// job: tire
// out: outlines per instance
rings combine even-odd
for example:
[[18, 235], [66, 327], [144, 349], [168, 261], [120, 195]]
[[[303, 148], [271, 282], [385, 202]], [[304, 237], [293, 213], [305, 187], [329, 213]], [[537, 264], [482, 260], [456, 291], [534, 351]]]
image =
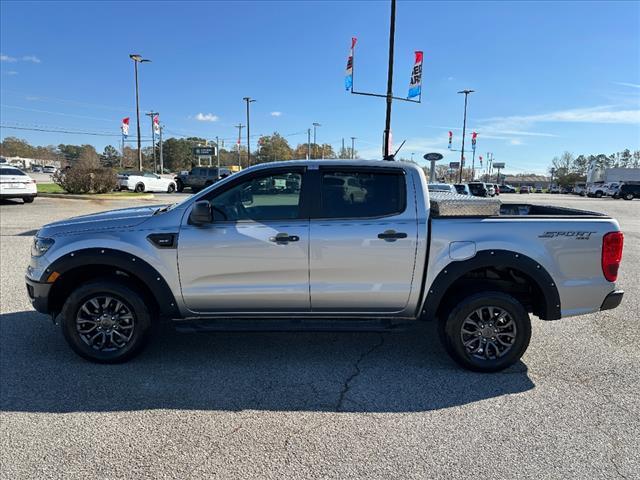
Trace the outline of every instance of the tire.
[[167, 193], [171, 194], [172, 193], [176, 190], [176, 185], [174, 183], [170, 183], [167, 189]]
[[633, 200], [634, 196], [632, 193], [629, 193], [625, 194], [623, 198], [625, 199], [623, 200]]
[[595, 193], [595, 197], [597, 198], [601, 198], [603, 195], [602, 191], [596, 191]]
[[176, 189], [179, 193], [183, 192], [184, 188], [184, 183], [179, 179], [177, 180], [176, 181]]
[[[440, 327], [444, 347], [455, 362], [467, 369], [480, 372], [494, 372], [502, 370], [516, 363], [522, 356], [528, 347], [531, 335], [531, 325], [528, 313], [519, 301], [510, 295], [499, 292], [487, 291], [471, 295], [456, 303], [446, 318], [441, 320]], [[503, 328], [494, 326], [490, 308], [497, 314], [498, 322], [507, 322]], [[483, 325], [482, 329], [474, 330], [474, 326]], [[482, 318], [477, 312], [481, 312]]]
[[135, 186], [134, 191], [137, 193], [143, 193], [145, 190], [145, 186], [143, 183], [139, 183]]
[[32, 196], [28, 197], [23, 197], [23, 201], [25, 204], [29, 203], [33, 203], [35, 198], [35, 196]]
[[[98, 363], [120, 363], [132, 358], [140, 352], [150, 337], [151, 318], [143, 296], [134, 288], [112, 279], [101, 279], [86, 284], [73, 291], [64, 304], [61, 313], [61, 326], [65, 339], [74, 352], [85, 359]], [[123, 316], [120, 320], [113, 321], [113, 317], [108, 315]], [[98, 332], [92, 341], [93, 331]], [[120, 337], [128, 337], [125, 343]], [[80, 329], [89, 330], [83, 333], [78, 331]], [[123, 306], [118, 308], [116, 302]], [[97, 308], [92, 301], [97, 302]], [[97, 316], [103, 311], [103, 316]], [[78, 318], [82, 323], [77, 323]]]

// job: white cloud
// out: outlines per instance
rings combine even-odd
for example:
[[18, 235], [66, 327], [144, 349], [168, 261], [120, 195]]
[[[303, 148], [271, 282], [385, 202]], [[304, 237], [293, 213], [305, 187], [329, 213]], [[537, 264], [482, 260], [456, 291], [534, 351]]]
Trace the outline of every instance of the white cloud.
[[37, 64], [41, 63], [41, 60], [37, 57], [34, 55], [27, 55], [22, 57], [22, 60], [28, 62], [37, 63]]
[[13, 57], [4, 54], [0, 54], [0, 61], [4, 62], [8, 62], [13, 63], [17, 61], [17, 59]]
[[11, 71], [7, 71], [6, 74], [11, 76], [18, 75], [18, 72], [14, 70], [9, 70]]
[[523, 145], [523, 143], [520, 139], [514, 138], [515, 139], [511, 139], [509, 142], [510, 145], [518, 146], [519, 145]]
[[280, 117], [282, 114], [282, 112], [278, 111], [272, 111], [270, 115], [274, 117]]
[[205, 113], [207, 114], [202, 113], [198, 113], [195, 115], [195, 119], [199, 121], [210, 122], [216, 122], [219, 118], [218, 116], [214, 115], [211, 113]]
[[625, 86], [633, 88], [640, 89], [640, 84], [637, 84], [625, 82], [613, 82], [613, 83], [618, 85]]
[[537, 123], [569, 123], [622, 124], [633, 124], [640, 123], [640, 109], [618, 109], [614, 106], [596, 106], [598, 107], [581, 108], [558, 111], [541, 114], [518, 116], [496, 117], [483, 120], [491, 127], [504, 130], [515, 129]]

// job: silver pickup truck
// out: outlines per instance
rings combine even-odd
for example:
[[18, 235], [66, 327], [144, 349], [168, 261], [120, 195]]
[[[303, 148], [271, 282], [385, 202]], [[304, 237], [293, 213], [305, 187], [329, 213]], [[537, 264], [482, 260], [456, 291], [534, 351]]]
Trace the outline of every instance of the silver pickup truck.
[[257, 164], [171, 206], [130, 208], [83, 216], [46, 225], [35, 236], [26, 277], [28, 294], [35, 309], [58, 320], [69, 346], [82, 357], [99, 362], [120, 362], [140, 352], [155, 322], [169, 318], [180, 329], [222, 330], [395, 328], [421, 320], [436, 320], [445, 348], [460, 365], [478, 371], [498, 371], [516, 362], [526, 350], [531, 334], [530, 313], [545, 321], [616, 308], [624, 294], [615, 286], [624, 238], [615, 219], [593, 212], [523, 204], [501, 204], [499, 200], [444, 194], [429, 195], [423, 171], [415, 165], [401, 162], [328, 160]]

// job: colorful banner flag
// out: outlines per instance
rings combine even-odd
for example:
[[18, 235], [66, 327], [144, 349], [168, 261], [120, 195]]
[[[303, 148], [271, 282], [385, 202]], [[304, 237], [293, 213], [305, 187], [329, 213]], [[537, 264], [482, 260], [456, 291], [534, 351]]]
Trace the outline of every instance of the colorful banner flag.
[[357, 41], [357, 37], [352, 37], [351, 43], [351, 47], [349, 53], [346, 69], [345, 76], [345, 88], [348, 92], [352, 89], [353, 83], [353, 65], [354, 49]]
[[451, 149], [452, 143], [453, 132], [451, 131], [449, 131], [448, 149]]
[[129, 132], [129, 117], [127, 117], [122, 120], [121, 127], [122, 135], [125, 137], [127, 137]]
[[155, 134], [159, 134], [160, 133], [159, 114], [157, 114], [153, 116], [153, 129]]
[[481, 168], [483, 163], [483, 158], [481, 155], [479, 157], [480, 163]]
[[423, 51], [415, 51], [415, 60], [411, 75], [408, 97], [407, 98], [409, 99], [421, 96], [422, 65], [423, 61]]
[[476, 148], [477, 132], [472, 132], [472, 149], [475, 151]]

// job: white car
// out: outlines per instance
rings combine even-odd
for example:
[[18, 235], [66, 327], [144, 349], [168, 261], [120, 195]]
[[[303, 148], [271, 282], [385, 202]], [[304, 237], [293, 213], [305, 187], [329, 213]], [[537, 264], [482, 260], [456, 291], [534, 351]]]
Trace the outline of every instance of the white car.
[[37, 195], [37, 191], [36, 180], [33, 179], [23, 171], [15, 167], [4, 164], [0, 166], [0, 199], [21, 198], [26, 203], [32, 203]]
[[431, 192], [444, 192], [457, 194], [458, 192], [455, 187], [454, 185], [445, 183], [429, 183], [428, 186], [428, 191]]
[[120, 190], [132, 190], [139, 193], [144, 192], [163, 192], [172, 193], [176, 191], [176, 182], [172, 179], [167, 179], [151, 172], [129, 171], [118, 174], [118, 185]]
[[48, 174], [52, 174], [56, 173], [57, 170], [56, 167], [49, 165], [45, 165], [42, 170], [42, 172]]

